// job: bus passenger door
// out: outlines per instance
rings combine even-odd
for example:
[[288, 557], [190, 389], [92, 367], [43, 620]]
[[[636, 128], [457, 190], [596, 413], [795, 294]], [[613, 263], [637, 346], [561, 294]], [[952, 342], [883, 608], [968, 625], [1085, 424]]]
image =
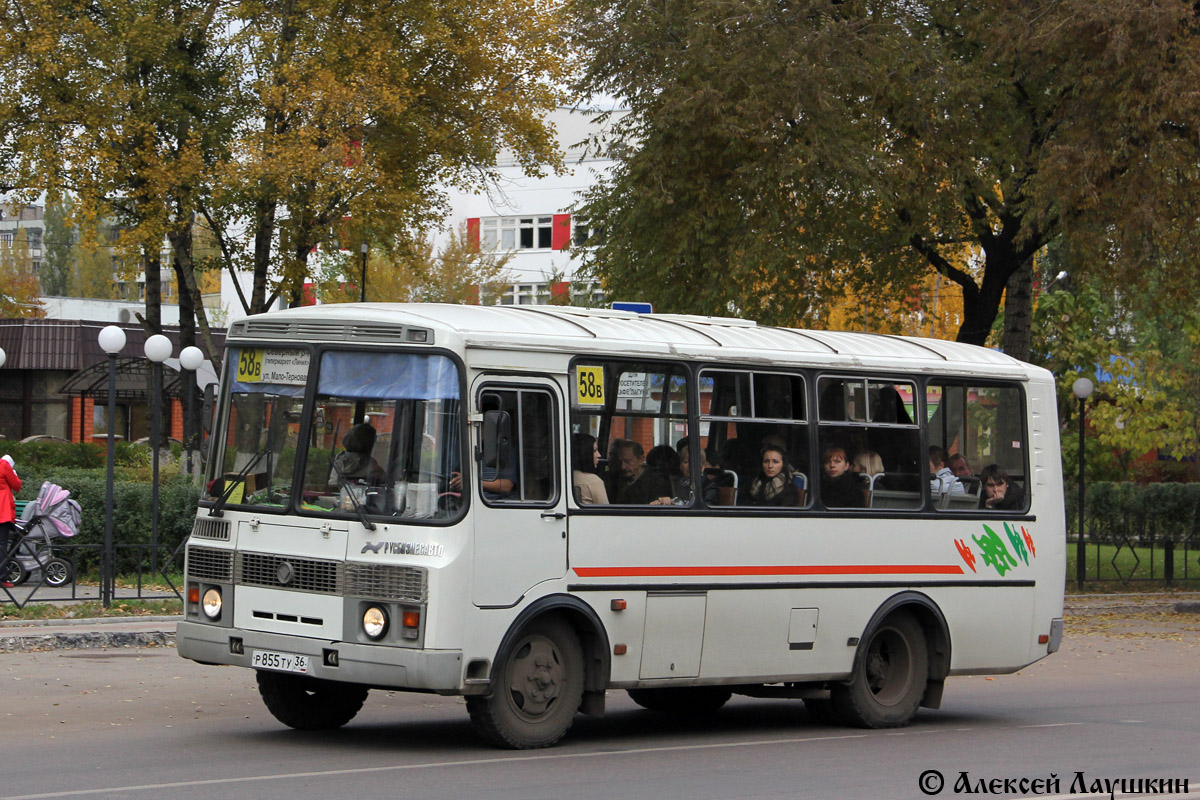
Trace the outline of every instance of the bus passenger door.
[[474, 390], [473, 457], [474, 554], [472, 600], [477, 606], [508, 607], [517, 603], [531, 587], [545, 580], [561, 578], [566, 573], [566, 507], [561, 460], [561, 399], [558, 385], [549, 379], [504, 378], [482, 379]]

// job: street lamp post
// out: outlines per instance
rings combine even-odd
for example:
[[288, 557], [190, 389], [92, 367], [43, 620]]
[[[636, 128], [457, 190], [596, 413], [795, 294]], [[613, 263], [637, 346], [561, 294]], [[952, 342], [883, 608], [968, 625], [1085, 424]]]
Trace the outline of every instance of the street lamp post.
[[193, 423], [194, 411], [194, 375], [204, 361], [204, 355], [200, 348], [193, 346], [182, 349], [180, 356], [180, 365], [184, 371], [182, 376], [185, 395], [185, 411], [186, 465], [190, 480], [193, 476], [193, 449], [197, 432]]
[[99, 345], [108, 357], [107, 444], [107, 454], [105, 528], [103, 548], [101, 555], [101, 599], [103, 607], [107, 608], [111, 606], [114, 590], [113, 535], [115, 441], [114, 434], [116, 407], [115, 401], [116, 367], [117, 354], [122, 350], [126, 342], [126, 336], [123, 330], [117, 326], [111, 325], [101, 329], [98, 338]]
[[169, 339], [161, 334], [154, 334], [147, 339], [144, 346], [145, 356], [150, 362], [152, 384], [151, 411], [152, 422], [151, 427], [152, 466], [151, 507], [151, 574], [155, 577], [158, 573], [158, 525], [159, 503], [159, 478], [161, 434], [161, 376], [162, 364], [171, 354], [173, 347]]
[[1094, 390], [1094, 383], [1084, 376], [1074, 382], [1072, 389], [1074, 395], [1079, 401], [1079, 455], [1078, 488], [1079, 492], [1078, 515], [1077, 563], [1076, 575], [1078, 588], [1082, 589], [1085, 581], [1086, 567], [1086, 551], [1084, 539], [1085, 479], [1084, 471], [1085, 465], [1085, 426], [1086, 402]]
[[367, 262], [369, 247], [367, 243], [363, 242], [361, 246], [362, 265], [360, 302], [365, 302], [366, 288]]

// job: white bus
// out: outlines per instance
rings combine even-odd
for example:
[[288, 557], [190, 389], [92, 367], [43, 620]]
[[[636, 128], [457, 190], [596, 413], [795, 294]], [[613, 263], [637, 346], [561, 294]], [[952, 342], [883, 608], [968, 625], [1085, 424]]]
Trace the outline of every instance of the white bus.
[[1065, 526], [1054, 381], [1049, 373], [987, 349], [939, 340], [765, 327], [741, 320], [561, 307], [346, 304], [289, 310], [238, 320], [229, 332], [204, 498], [186, 550], [186, 611], [176, 639], [183, 658], [253, 668], [266, 706], [285, 725], [305, 729], [335, 728], [354, 718], [372, 688], [463, 695], [476, 729], [500, 747], [543, 747], [559, 741], [578, 713], [602, 714], [608, 689], [627, 690], [636, 703], [663, 713], [714, 712], [733, 695], [798, 699], [826, 718], [868, 728], [905, 725], [921, 706], [939, 708], [947, 676], [1013, 672], [1057, 650], [1061, 639], [1065, 562]]

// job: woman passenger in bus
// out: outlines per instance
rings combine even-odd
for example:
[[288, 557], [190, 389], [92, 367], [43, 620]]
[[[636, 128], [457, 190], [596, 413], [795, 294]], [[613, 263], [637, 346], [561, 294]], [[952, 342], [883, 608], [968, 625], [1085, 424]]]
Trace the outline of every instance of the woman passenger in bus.
[[980, 508], [986, 508], [995, 510], [1016, 511], [1024, 510], [1025, 504], [1024, 492], [1020, 485], [1010, 481], [1008, 474], [1003, 468], [995, 463], [984, 468], [981, 474], [981, 478], [983, 490], [980, 500]]
[[800, 499], [799, 489], [794, 484], [794, 473], [787, 463], [786, 451], [781, 447], [774, 445], [765, 445], [761, 451], [761, 468], [759, 474], [750, 485], [745, 497], [746, 504], [761, 506], [798, 506]]
[[884, 470], [882, 460], [877, 452], [868, 450], [857, 453], [851, 466], [851, 470], [870, 481], [877, 476], [883, 474]]
[[572, 436], [573, 483], [577, 502], [581, 504], [608, 504], [609, 500], [604, 482], [596, 472], [596, 467], [600, 460], [600, 453], [595, 437], [582, 433], [577, 433]]
[[822, 457], [823, 471], [821, 486], [821, 497], [825, 507], [838, 508], [860, 508], [866, 505], [865, 489], [866, 485], [857, 472], [852, 472], [844, 449], [840, 447], [831, 447], [826, 450]]

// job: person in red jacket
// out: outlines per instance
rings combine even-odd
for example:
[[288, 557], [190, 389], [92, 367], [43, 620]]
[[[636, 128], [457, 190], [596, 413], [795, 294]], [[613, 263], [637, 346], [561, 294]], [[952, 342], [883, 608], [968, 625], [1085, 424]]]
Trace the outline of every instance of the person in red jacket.
[[10, 588], [14, 585], [6, 579], [8, 574], [6, 555], [15, 542], [17, 534], [15, 507], [15, 494], [21, 490], [22, 483], [14, 468], [14, 460], [7, 454], [0, 458], [0, 587]]

